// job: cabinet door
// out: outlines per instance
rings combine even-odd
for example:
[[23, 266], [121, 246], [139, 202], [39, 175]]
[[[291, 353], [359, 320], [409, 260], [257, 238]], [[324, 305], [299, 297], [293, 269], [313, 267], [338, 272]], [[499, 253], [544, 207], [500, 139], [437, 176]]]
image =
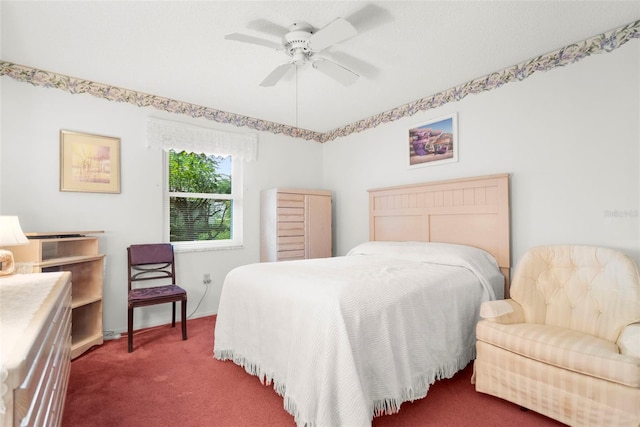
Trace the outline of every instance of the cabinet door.
[[332, 215], [331, 208], [331, 197], [316, 195], [305, 195], [305, 248], [306, 258], [323, 258], [332, 256], [332, 224], [331, 219]]

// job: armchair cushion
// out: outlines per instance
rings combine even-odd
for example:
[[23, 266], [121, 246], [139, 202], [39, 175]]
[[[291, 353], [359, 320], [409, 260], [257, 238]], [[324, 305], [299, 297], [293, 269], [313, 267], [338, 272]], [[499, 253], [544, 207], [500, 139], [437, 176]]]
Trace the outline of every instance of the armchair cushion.
[[531, 323], [512, 324], [506, 325], [483, 320], [478, 323], [476, 333], [477, 339], [512, 352], [540, 362], [552, 365], [579, 373], [626, 385], [631, 387], [640, 388], [640, 359], [619, 353], [617, 345], [610, 341], [596, 337], [592, 335], [562, 327]]

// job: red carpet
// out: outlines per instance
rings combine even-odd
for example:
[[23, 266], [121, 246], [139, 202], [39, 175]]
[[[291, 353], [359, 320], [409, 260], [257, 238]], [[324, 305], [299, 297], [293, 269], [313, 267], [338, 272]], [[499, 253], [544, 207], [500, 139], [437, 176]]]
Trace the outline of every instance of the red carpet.
[[[180, 426], [185, 427], [214, 426], [294, 426], [293, 417], [283, 409], [283, 399], [269, 386], [265, 386], [232, 362], [220, 362], [212, 357], [215, 316], [188, 320], [188, 340], [182, 342], [179, 323], [175, 329], [168, 325], [136, 332], [134, 338], [134, 353], [127, 353], [126, 338], [107, 342], [73, 361], [63, 420], [63, 427], [90, 426]], [[531, 427], [563, 425], [531, 411], [524, 412], [516, 405], [475, 391], [470, 379], [472, 368], [471, 364], [451, 379], [440, 381], [432, 386], [427, 397], [416, 402], [403, 404], [399, 413], [374, 419], [373, 427], [398, 426], [506, 426]]]

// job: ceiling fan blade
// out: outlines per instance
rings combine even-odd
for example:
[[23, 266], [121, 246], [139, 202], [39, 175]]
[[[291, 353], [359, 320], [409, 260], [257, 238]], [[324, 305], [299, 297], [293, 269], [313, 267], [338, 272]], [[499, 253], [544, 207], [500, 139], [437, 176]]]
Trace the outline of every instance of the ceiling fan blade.
[[275, 68], [259, 85], [263, 87], [268, 87], [273, 86], [277, 83], [297, 66], [293, 63], [288, 63]]
[[359, 75], [344, 67], [338, 64], [333, 62], [326, 59], [320, 59], [313, 62], [313, 67], [319, 71], [325, 74], [344, 85], [350, 85], [356, 82], [359, 76]]
[[340, 64], [344, 67], [351, 70], [358, 70], [358, 75], [364, 77], [373, 78], [380, 74], [380, 69], [372, 64], [347, 53], [333, 50], [331, 52], [327, 51], [323, 52], [323, 56], [332, 61]]
[[309, 39], [309, 47], [315, 51], [320, 51], [334, 44], [355, 36], [358, 33], [354, 26], [343, 18], [337, 18], [312, 35]]
[[259, 45], [266, 47], [271, 48], [278, 50], [282, 48], [281, 44], [264, 39], [257, 37], [242, 34], [238, 33], [233, 33], [225, 35], [225, 40], [232, 40], [237, 41]]
[[390, 12], [384, 8], [380, 6], [372, 4], [368, 4], [361, 9], [347, 16], [346, 19], [355, 27], [359, 34], [361, 34], [392, 22], [394, 21], [394, 19]]
[[289, 31], [288, 28], [272, 22], [265, 19], [258, 19], [251, 21], [247, 24], [247, 28], [267, 34], [269, 34], [281, 38]]

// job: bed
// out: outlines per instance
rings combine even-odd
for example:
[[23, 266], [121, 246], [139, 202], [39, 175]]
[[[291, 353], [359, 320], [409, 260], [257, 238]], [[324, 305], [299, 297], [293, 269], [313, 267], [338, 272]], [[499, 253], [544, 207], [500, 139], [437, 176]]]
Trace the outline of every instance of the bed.
[[252, 264], [235, 268], [225, 277], [215, 329], [214, 357], [222, 361], [231, 360], [283, 396], [285, 408], [300, 426], [367, 426], [375, 416], [397, 413], [402, 403], [426, 397], [430, 384], [441, 378], [449, 378], [475, 358], [475, 328], [481, 302], [503, 298], [508, 292], [510, 258], [509, 237], [509, 175], [490, 176], [369, 190], [370, 241], [355, 246], [347, 255], [331, 258]]

